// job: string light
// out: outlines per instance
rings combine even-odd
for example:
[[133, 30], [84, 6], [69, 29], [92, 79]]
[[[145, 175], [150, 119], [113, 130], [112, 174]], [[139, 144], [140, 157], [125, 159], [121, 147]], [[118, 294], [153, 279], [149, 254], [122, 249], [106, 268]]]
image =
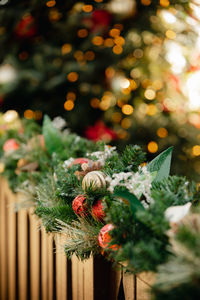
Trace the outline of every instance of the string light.
[[94, 109], [95, 107], [95, 109], [99, 107], [100, 101], [98, 98], [93, 98], [90, 100], [90, 104]]
[[56, 1], [52, 0], [51, 1], [47, 1], [46, 4], [47, 7], [54, 7], [56, 5]]
[[95, 36], [94, 38], [93, 36], [92, 43], [97, 46], [101, 46], [102, 45], [104, 41], [102, 37], [100, 36]]
[[93, 8], [93, 6], [91, 5], [84, 5], [82, 8], [83, 11], [87, 13], [88, 13], [92, 12]]
[[62, 55], [63, 55], [67, 54], [71, 52], [72, 48], [71, 44], [67, 44], [67, 43], [63, 45], [61, 49], [61, 51]]
[[24, 113], [24, 117], [27, 119], [33, 119], [35, 115], [33, 111], [29, 109], [27, 110], [25, 110]]
[[159, 128], [157, 131], [157, 135], [161, 138], [166, 138], [168, 136], [168, 132], [166, 128]]
[[155, 91], [151, 89], [147, 89], [144, 93], [145, 98], [149, 100], [153, 100], [154, 99], [156, 95]]
[[112, 121], [116, 123], [119, 123], [120, 122], [122, 118], [122, 114], [120, 112], [116, 112], [112, 114]]
[[150, 153], [156, 153], [158, 150], [158, 144], [154, 141], [152, 141], [148, 143], [147, 148]]
[[141, 0], [141, 3], [145, 6], [149, 6], [151, 4], [151, 0]]
[[95, 59], [95, 53], [92, 51], [87, 51], [85, 54], [85, 59], [89, 61], [91, 61]]
[[106, 40], [105, 38], [104, 45], [106, 47], [113, 47], [114, 43], [113, 39], [111, 38], [107, 38]]
[[78, 79], [78, 73], [76, 72], [71, 72], [67, 75], [67, 79], [71, 82], [76, 82]]
[[68, 111], [71, 111], [74, 107], [74, 102], [72, 100], [68, 100], [66, 101], [65, 101], [64, 105], [64, 109]]
[[88, 30], [86, 29], [79, 29], [77, 33], [78, 37], [83, 38], [87, 37], [88, 35]]
[[76, 97], [76, 94], [73, 92], [68, 92], [66, 96], [66, 100], [72, 99], [70, 100], [75, 101]]
[[160, 0], [160, 5], [164, 7], [168, 7], [170, 3], [169, 0]]
[[122, 128], [126, 129], [130, 128], [132, 122], [131, 119], [127, 118], [124, 118], [121, 122], [121, 124]]
[[123, 52], [123, 48], [121, 46], [117, 45], [116, 44], [113, 48], [113, 53], [118, 55], [122, 53]]
[[150, 116], [152, 116], [156, 114], [157, 112], [157, 107], [153, 104], [151, 104], [147, 106], [147, 110], [146, 114]]
[[200, 146], [198, 145], [194, 145], [196, 146], [193, 146], [192, 150], [192, 154], [195, 156], [200, 156]]
[[175, 39], [176, 35], [176, 33], [172, 30], [167, 30], [165, 34], [167, 38], [171, 39]]
[[133, 108], [131, 105], [127, 104], [126, 104], [122, 106], [122, 112], [127, 115], [131, 115], [132, 114], [134, 109]]
[[116, 37], [120, 35], [120, 30], [116, 28], [114, 28], [110, 30], [109, 33], [110, 36], [115, 38]]

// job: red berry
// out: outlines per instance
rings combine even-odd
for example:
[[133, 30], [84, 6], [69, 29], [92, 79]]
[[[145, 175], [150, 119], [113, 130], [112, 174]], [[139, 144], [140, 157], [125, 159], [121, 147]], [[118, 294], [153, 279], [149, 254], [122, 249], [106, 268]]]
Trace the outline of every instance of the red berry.
[[6, 141], [3, 146], [3, 150], [6, 152], [14, 151], [18, 149], [19, 149], [19, 145], [15, 139], [10, 139]]
[[100, 221], [102, 221], [105, 216], [105, 214], [103, 210], [102, 200], [99, 200], [95, 202], [92, 207], [92, 216], [96, 219]]
[[114, 228], [113, 224], [107, 224], [103, 227], [102, 227], [99, 233], [98, 240], [99, 245], [103, 248], [108, 248], [116, 251], [117, 250], [119, 249], [119, 246], [115, 244], [115, 245], [108, 246], [111, 241], [111, 237], [109, 233], [109, 232], [113, 230]]
[[74, 165], [78, 164], [82, 165], [84, 163], [88, 163], [89, 161], [89, 159], [85, 158], [78, 158], [74, 160], [73, 163]]
[[83, 217], [87, 215], [88, 213], [88, 209], [85, 196], [83, 195], [79, 195], [73, 200], [72, 205], [72, 207], [75, 213], [80, 216]]
[[30, 15], [26, 15], [20, 20], [16, 27], [15, 32], [17, 37], [20, 38], [30, 38], [36, 35], [37, 29], [36, 22], [35, 24], [35, 19]]

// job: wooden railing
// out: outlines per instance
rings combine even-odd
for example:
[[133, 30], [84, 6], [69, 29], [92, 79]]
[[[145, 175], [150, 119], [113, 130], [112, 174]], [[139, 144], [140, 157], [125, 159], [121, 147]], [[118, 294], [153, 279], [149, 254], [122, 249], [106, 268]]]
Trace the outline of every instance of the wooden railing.
[[104, 258], [91, 258], [84, 262], [81, 262], [74, 256], [71, 261], [67, 260], [61, 245], [63, 236], [59, 234], [47, 234], [37, 218], [33, 213], [33, 209], [21, 209], [16, 213], [14, 209], [15, 205], [21, 198], [19, 194], [15, 195], [11, 192], [5, 179], [0, 178], [0, 300], [35, 300], [39, 299], [46, 300], [104, 300], [115, 300], [119, 299], [134, 300], [150, 300], [149, 289], [154, 277], [150, 274], [140, 274], [137, 278], [132, 275], [127, 275], [113, 269], [111, 263], [105, 261]]

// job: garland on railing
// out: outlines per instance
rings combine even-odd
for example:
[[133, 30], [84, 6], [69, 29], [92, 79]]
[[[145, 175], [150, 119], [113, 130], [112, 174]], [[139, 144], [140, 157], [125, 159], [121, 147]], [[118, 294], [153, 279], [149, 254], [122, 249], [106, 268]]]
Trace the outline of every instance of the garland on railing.
[[159, 264], [165, 263], [175, 251], [169, 247], [170, 241], [167, 231], [170, 229], [170, 225], [179, 224], [184, 216], [198, 203], [200, 193], [195, 184], [187, 181], [183, 176], [169, 176], [172, 151], [172, 147], [166, 150], [149, 163], [145, 163], [145, 154], [139, 146], [128, 145], [123, 152], [119, 154], [114, 147], [108, 146], [103, 143], [94, 143], [69, 132], [63, 119], [58, 117], [52, 122], [46, 115], [42, 128], [31, 121], [20, 121], [15, 111], [9, 111], [0, 117], [0, 128], [2, 135], [0, 141], [0, 150], [1, 158], [0, 171], [8, 180], [13, 191], [23, 191], [27, 196], [27, 203], [35, 206], [35, 212], [42, 220], [43, 224], [48, 232], [63, 232], [66, 236], [65, 252], [69, 258], [74, 254], [83, 260], [93, 254], [103, 254], [107, 258], [122, 264], [124, 268], [132, 272], [138, 272], [147, 270], [156, 271]]

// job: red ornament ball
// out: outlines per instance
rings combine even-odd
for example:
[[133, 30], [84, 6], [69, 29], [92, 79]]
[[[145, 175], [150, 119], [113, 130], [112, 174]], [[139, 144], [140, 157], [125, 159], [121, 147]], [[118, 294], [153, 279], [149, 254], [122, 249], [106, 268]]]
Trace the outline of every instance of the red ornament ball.
[[4, 152], [8, 152], [17, 150], [20, 147], [18, 143], [15, 139], [11, 139], [7, 140], [4, 144], [3, 147]]
[[114, 228], [113, 224], [107, 224], [103, 227], [102, 227], [99, 233], [98, 238], [98, 242], [101, 248], [102, 247], [103, 249], [107, 248], [111, 249], [115, 251], [119, 249], [119, 246], [115, 244], [110, 246], [109, 245], [110, 241], [111, 243], [111, 237], [109, 233], [109, 232], [113, 230]]
[[19, 22], [16, 27], [15, 32], [16, 36], [19, 38], [29, 38], [35, 36], [36, 32], [37, 32], [37, 28], [35, 23], [35, 19], [29, 14], [27, 15], [25, 15]]
[[92, 31], [94, 31], [98, 29], [102, 29], [104, 27], [108, 27], [110, 24], [112, 20], [112, 16], [108, 11], [104, 10], [94, 10], [92, 14], [92, 18], [93, 24]]
[[85, 217], [88, 213], [88, 209], [85, 196], [83, 195], [78, 195], [73, 201], [72, 203], [72, 207], [75, 213], [80, 216], [83, 217]]
[[88, 163], [89, 161], [89, 159], [85, 158], [78, 158], [73, 161], [73, 165], [79, 164], [82, 165], [84, 163]]
[[92, 216], [96, 219], [100, 221], [102, 221], [105, 216], [105, 214], [103, 210], [102, 200], [99, 200], [95, 202], [92, 207]]

